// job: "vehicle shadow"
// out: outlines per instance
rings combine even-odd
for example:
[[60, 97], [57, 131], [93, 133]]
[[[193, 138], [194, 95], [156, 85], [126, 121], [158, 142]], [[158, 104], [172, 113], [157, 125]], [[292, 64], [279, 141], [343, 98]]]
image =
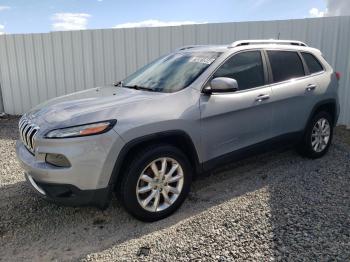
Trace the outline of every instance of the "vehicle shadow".
[[21, 260], [35, 260], [39, 259], [46, 260], [56, 259], [63, 260], [69, 260], [83, 257], [90, 253], [104, 250], [112, 246], [171, 226], [226, 201], [268, 185], [267, 180], [258, 172], [275, 157], [276, 153], [269, 153], [254, 158], [250, 158], [222, 168], [207, 176], [198, 178], [193, 185], [191, 194], [180, 210], [168, 218], [154, 223], [144, 223], [135, 219], [125, 212], [117, 200], [113, 200], [111, 206], [105, 211], [87, 207], [77, 208], [57, 206], [38, 197], [24, 181], [0, 187], [0, 259], [6, 260], [15, 258]]

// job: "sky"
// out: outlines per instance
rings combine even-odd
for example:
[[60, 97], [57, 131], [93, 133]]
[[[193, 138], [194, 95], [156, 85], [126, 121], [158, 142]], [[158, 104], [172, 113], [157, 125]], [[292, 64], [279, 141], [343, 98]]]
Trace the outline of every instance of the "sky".
[[247, 21], [272, 20], [342, 15], [350, 15], [350, 0], [248, 0], [151, 0], [129, 0], [125, 1], [113, 0], [0, 0], [0, 34], [27, 33], [38, 33], [54, 31], [132, 27], [151, 26], [168, 26], [186, 24], [222, 22]]

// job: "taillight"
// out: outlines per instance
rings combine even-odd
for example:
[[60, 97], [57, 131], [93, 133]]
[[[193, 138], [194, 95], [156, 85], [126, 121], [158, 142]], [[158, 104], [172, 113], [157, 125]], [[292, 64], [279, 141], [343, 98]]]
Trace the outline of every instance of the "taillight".
[[336, 77], [338, 81], [340, 80], [341, 76], [340, 72], [335, 72]]

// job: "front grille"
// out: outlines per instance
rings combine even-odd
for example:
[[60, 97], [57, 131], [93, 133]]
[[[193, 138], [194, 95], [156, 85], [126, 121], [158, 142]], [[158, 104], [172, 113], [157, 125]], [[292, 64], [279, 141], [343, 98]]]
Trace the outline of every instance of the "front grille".
[[39, 130], [39, 127], [36, 125], [32, 123], [27, 119], [22, 117], [19, 123], [19, 131], [21, 140], [29, 151], [34, 154], [34, 150], [35, 146], [34, 143], [34, 139]]

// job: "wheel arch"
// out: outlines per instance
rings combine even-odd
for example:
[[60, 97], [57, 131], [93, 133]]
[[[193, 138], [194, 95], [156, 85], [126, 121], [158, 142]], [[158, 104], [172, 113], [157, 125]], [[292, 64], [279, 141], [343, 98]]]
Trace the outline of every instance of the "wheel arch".
[[337, 122], [338, 113], [337, 110], [337, 103], [335, 99], [327, 99], [319, 102], [314, 106], [308, 118], [305, 128], [306, 128], [309, 123], [314, 115], [319, 112], [324, 111], [329, 112], [332, 117], [333, 121], [332, 125], [335, 126]]
[[113, 169], [109, 184], [113, 189], [120, 184], [122, 178], [123, 170], [125, 170], [127, 164], [131, 158], [137, 150], [146, 146], [154, 144], [169, 144], [174, 146], [178, 148], [187, 156], [192, 167], [194, 172], [194, 175], [202, 171], [202, 165], [200, 164], [198, 154], [195, 146], [190, 136], [185, 132], [181, 130], [171, 130], [147, 135], [134, 139], [126, 143], [123, 147], [119, 154]]

